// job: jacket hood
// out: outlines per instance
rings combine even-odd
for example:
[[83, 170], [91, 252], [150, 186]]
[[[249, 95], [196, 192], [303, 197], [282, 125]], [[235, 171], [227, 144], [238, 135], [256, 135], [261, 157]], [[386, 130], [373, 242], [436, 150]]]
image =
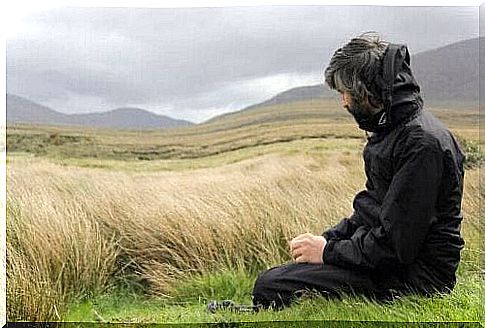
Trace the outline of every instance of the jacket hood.
[[423, 101], [420, 92], [420, 88], [412, 73], [410, 65], [410, 56], [406, 45], [394, 44], [390, 44], [387, 49], [383, 61], [383, 66], [382, 75], [375, 81], [382, 91], [382, 97], [384, 104], [384, 108], [387, 116], [386, 129], [388, 132], [398, 125], [408, 120], [423, 107]]

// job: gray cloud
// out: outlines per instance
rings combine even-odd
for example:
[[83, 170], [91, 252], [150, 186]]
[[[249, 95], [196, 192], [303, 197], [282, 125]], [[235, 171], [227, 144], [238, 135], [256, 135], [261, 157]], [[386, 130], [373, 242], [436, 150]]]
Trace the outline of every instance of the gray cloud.
[[[327, 6], [268, 6], [262, 7], [190, 8], [168, 9], [102, 8], [61, 8], [36, 14], [25, 20], [25, 32], [7, 40], [7, 91], [18, 94], [65, 112], [108, 110], [117, 106], [136, 105], [148, 107], [162, 114], [172, 114], [179, 118], [198, 120], [232, 109], [236, 106], [254, 103], [278, 89], [274, 83], [284, 87], [292, 87], [304, 82], [318, 83], [322, 69], [335, 49], [343, 44], [351, 37], [369, 30], [379, 31], [384, 38], [397, 42], [406, 42], [413, 53], [442, 46], [453, 42], [478, 36], [478, 7], [384, 7], [362, 6], [349, 7]], [[291, 78], [293, 84], [283, 83], [271, 76], [299, 76], [314, 78]], [[249, 81], [258, 82], [258, 88], [253, 88]]]

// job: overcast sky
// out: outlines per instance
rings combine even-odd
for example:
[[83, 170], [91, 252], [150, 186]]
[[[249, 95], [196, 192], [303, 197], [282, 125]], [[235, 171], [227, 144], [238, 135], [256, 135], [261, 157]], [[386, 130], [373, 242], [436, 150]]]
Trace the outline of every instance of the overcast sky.
[[478, 36], [478, 7], [418, 7], [334, 6], [266, 6], [261, 7], [188, 8], [156, 9], [139, 8], [60, 8], [35, 12], [18, 23], [15, 32], [7, 38], [7, 92], [19, 95], [65, 113], [81, 113], [112, 110], [119, 107], [134, 106], [172, 117], [200, 122], [225, 112], [237, 110], [269, 98], [280, 92], [297, 86], [321, 83], [323, 71], [335, 49], [343, 45], [352, 37], [369, 30], [379, 31], [385, 40], [407, 44], [412, 54]]

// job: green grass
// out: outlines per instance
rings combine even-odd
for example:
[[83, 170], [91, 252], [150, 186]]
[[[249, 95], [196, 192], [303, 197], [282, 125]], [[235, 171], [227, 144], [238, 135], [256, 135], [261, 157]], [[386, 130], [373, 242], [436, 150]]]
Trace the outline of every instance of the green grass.
[[395, 299], [391, 302], [378, 302], [355, 296], [345, 296], [341, 299], [326, 299], [318, 296], [308, 297], [281, 311], [264, 310], [257, 313], [236, 313], [226, 310], [211, 314], [206, 309], [207, 301], [214, 300], [232, 299], [240, 303], [249, 303], [251, 290], [255, 277], [254, 273], [247, 275], [241, 272], [224, 272], [195, 278], [181, 282], [170, 297], [150, 298], [125, 290], [115, 290], [108, 294], [84, 300], [74, 304], [62, 321], [89, 322], [185, 323], [216, 322], [255, 322], [278, 321], [323, 320], [413, 322], [437, 322], [460, 321], [475, 322], [479, 321], [479, 296], [480, 278], [478, 274], [468, 273], [459, 278], [454, 291], [448, 295], [436, 295], [429, 298], [411, 295]]

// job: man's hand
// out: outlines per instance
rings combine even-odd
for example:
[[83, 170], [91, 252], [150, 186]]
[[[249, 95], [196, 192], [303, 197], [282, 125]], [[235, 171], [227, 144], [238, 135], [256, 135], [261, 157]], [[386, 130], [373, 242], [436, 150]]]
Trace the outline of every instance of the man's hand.
[[290, 250], [292, 254], [293, 260], [298, 263], [308, 263], [319, 264], [323, 263], [323, 253], [325, 246], [327, 242], [323, 236], [317, 236], [310, 233], [306, 233], [298, 236], [291, 240], [290, 245]]

